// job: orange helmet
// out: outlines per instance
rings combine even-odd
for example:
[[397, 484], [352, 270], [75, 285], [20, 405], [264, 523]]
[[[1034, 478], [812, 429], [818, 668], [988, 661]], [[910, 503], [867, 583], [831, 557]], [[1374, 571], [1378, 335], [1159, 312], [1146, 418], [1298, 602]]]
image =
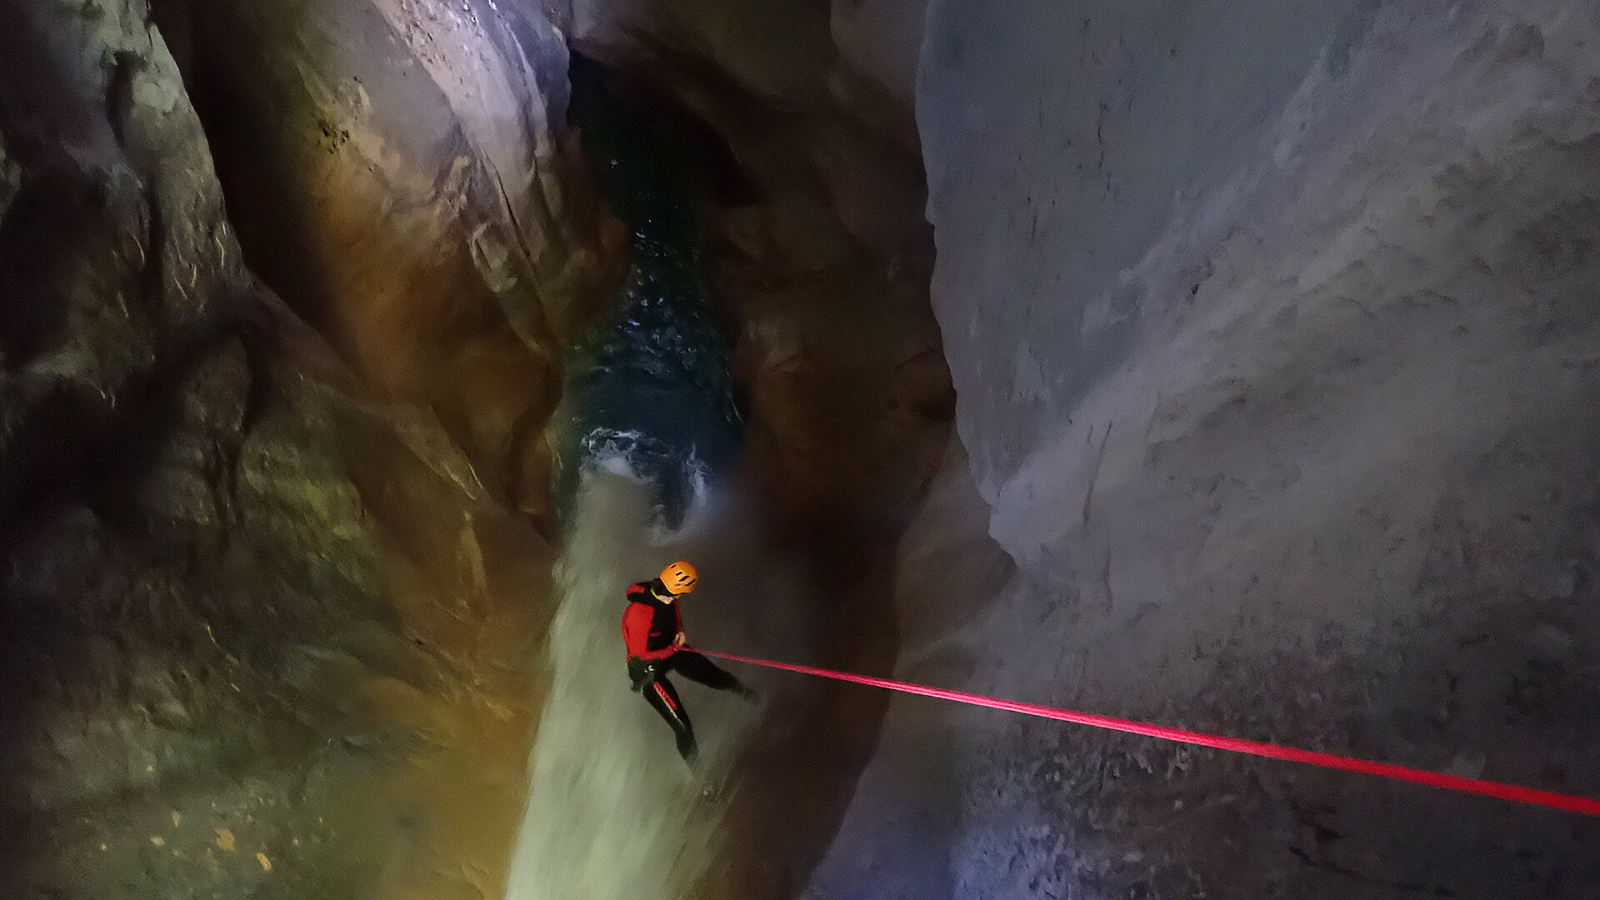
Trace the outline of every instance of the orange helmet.
[[692, 592], [697, 581], [697, 573], [695, 569], [689, 562], [680, 560], [669, 565], [662, 570], [660, 578], [668, 591], [675, 595], [686, 594]]

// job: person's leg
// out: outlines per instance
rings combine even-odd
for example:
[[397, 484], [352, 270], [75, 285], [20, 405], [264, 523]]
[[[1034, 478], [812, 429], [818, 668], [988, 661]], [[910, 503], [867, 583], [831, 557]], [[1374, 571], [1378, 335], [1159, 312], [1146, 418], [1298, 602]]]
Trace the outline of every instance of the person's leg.
[[659, 677], [646, 684], [643, 692], [646, 699], [673, 730], [680, 755], [692, 765], [697, 757], [697, 746], [690, 720], [673, 685], [664, 678]]
[[734, 692], [752, 701], [757, 698], [757, 694], [732, 674], [721, 668], [699, 653], [683, 649], [671, 657], [671, 668], [691, 680], [717, 690]]

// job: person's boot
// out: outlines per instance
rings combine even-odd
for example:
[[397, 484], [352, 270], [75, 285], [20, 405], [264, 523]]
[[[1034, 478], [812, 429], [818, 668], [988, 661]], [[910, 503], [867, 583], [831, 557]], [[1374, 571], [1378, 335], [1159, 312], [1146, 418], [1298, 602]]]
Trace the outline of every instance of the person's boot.
[[680, 755], [691, 770], [698, 771], [698, 750], [697, 743], [692, 734], [680, 733], [677, 739], [677, 748]]

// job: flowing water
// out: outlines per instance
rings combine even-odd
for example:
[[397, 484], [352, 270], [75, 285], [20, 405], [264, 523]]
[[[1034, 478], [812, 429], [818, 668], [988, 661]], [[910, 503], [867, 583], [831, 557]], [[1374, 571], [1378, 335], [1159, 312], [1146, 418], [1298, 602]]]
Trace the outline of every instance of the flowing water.
[[[667, 561], [693, 541], [652, 541], [656, 515], [653, 484], [599, 471], [585, 478], [570, 525], [569, 548], [556, 575], [563, 602], [554, 622], [548, 656], [554, 677], [539, 728], [533, 763], [530, 800], [515, 852], [507, 896], [513, 900], [650, 900], [677, 896], [711, 856], [719, 807], [701, 796], [707, 781], [694, 777], [676, 753], [667, 727], [627, 685], [619, 629], [623, 587]], [[725, 765], [737, 736], [739, 715], [727, 698], [679, 684], [700, 736], [704, 764], [712, 772]]]
[[568, 475], [561, 487], [566, 549], [556, 572], [560, 603], [547, 649], [551, 682], [532, 759], [531, 794], [512, 864], [507, 896], [513, 900], [651, 900], [681, 895], [714, 856], [721, 805], [716, 797], [741, 737], [757, 716], [737, 700], [678, 681], [699, 736], [704, 773], [693, 776], [674, 750], [670, 732], [640, 696], [629, 691], [620, 631], [624, 589], [682, 555], [702, 564], [702, 587], [684, 607], [691, 638], [739, 628], [739, 598], [759, 589], [764, 567], [749, 564], [758, 556], [731, 502], [715, 503], [717, 477], [737, 459], [742, 431], [728, 367], [728, 348], [707, 303], [694, 207], [682, 172], [683, 154], [659, 125], [609, 95], [603, 72], [580, 60], [574, 63], [574, 111], [599, 182], [614, 210], [633, 228], [633, 268], [617, 314], [577, 351], [562, 443]]
[[574, 372], [565, 409], [563, 456], [579, 465], [566, 465], [562, 507], [570, 513], [584, 472], [623, 467], [656, 486], [663, 525], [677, 527], [710, 478], [735, 463], [743, 434], [729, 369], [729, 346], [712, 314], [704, 272], [701, 233], [690, 173], [694, 162], [690, 145], [669, 127], [648, 114], [648, 106], [620, 101], [608, 89], [604, 70], [580, 58], [574, 61], [572, 111], [598, 184], [612, 209], [631, 229], [632, 264], [617, 313], [578, 345], [568, 369]]

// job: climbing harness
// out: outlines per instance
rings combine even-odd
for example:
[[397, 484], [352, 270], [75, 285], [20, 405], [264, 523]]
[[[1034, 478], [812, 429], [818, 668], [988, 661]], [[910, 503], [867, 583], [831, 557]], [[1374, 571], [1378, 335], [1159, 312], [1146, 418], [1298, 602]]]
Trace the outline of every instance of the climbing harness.
[[1600, 800], [1336, 755], [1263, 742], [1228, 737], [995, 698], [910, 683], [703, 650], [697, 650], [705, 656], [924, 696], [1186, 744], [1346, 771], [1600, 817]]

